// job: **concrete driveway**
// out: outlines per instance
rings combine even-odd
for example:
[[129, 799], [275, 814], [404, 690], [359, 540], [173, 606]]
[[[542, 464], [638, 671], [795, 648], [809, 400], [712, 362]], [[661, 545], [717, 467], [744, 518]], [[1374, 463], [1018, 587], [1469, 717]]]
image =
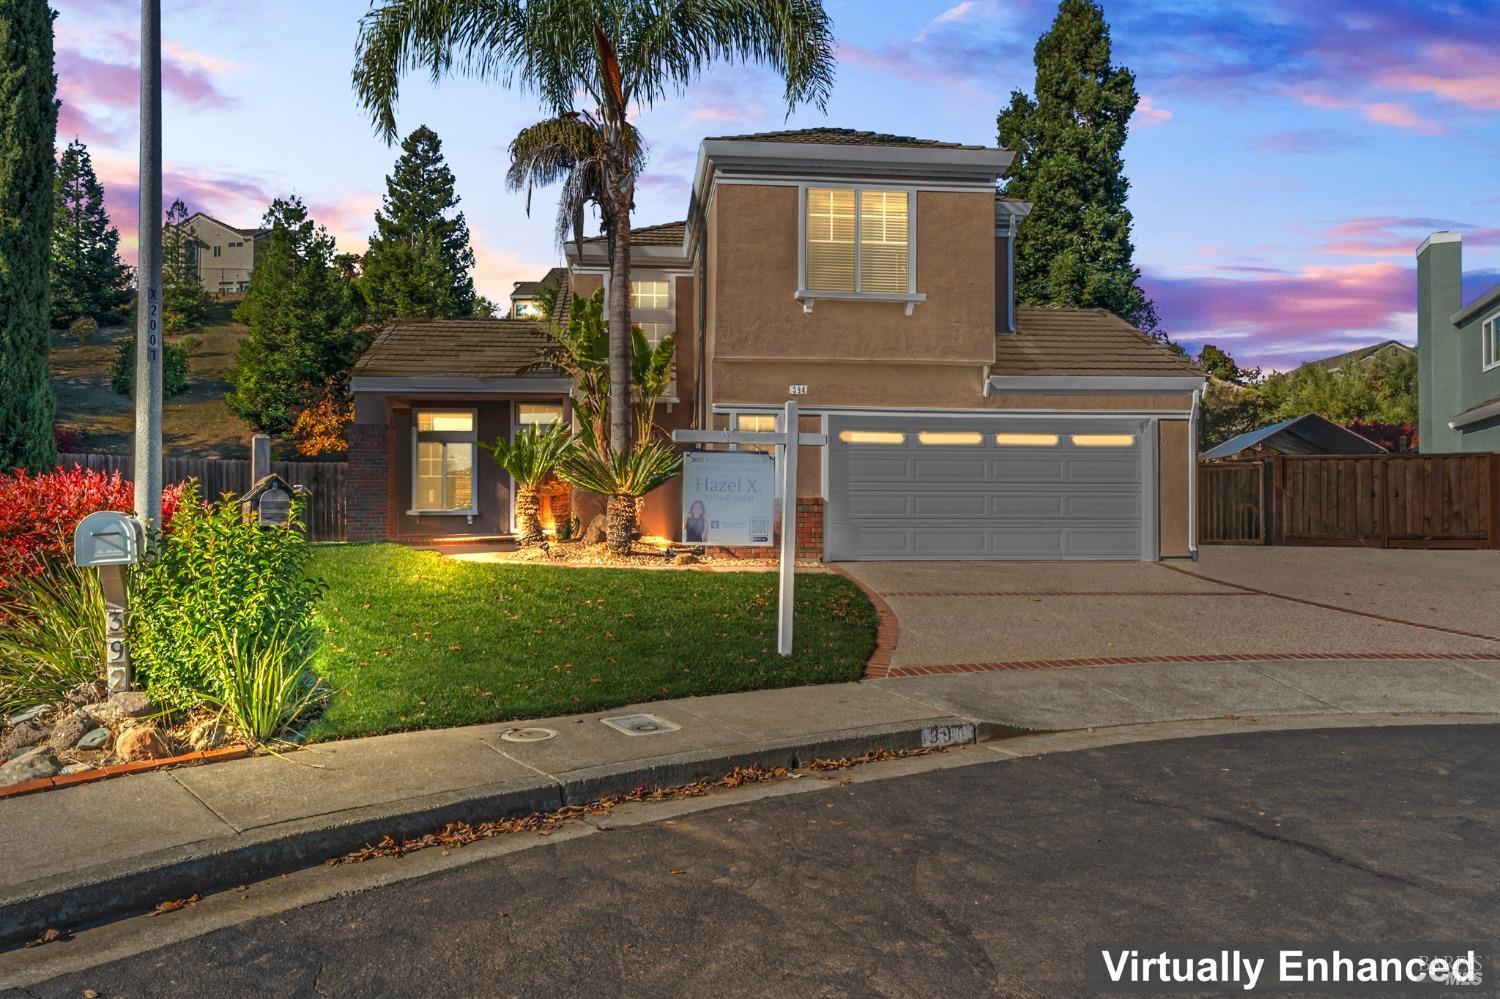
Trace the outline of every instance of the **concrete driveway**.
[[1500, 552], [1205, 546], [1198, 563], [966, 562], [846, 563], [843, 568], [885, 599], [897, 618], [900, 634], [891, 665], [892, 670], [941, 665], [998, 666], [1023, 662], [1142, 658], [1311, 655], [1355, 659], [1402, 654], [1490, 653], [1500, 659]]

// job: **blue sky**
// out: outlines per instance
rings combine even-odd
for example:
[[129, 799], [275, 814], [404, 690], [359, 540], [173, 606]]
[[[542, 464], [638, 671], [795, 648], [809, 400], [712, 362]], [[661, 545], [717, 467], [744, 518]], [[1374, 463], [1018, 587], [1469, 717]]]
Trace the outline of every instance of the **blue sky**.
[[[1142, 98], [1126, 153], [1139, 266], [1168, 333], [1190, 345], [1215, 342], [1246, 363], [1278, 368], [1387, 337], [1415, 338], [1414, 247], [1434, 229], [1464, 230], [1468, 296], [1500, 279], [1500, 63], [1493, 2], [1106, 0], [1117, 62], [1134, 69]], [[234, 224], [254, 225], [272, 196], [299, 193], [347, 250], [361, 250], [394, 157], [356, 106], [349, 81], [358, 20], [367, 5], [356, 0], [251, 0], [221, 6], [164, 0], [166, 193]], [[839, 76], [827, 115], [803, 108], [787, 119], [776, 79], [761, 70], [718, 64], [687, 92], [641, 115], [652, 156], [638, 196], [638, 225], [681, 218], [697, 144], [703, 136], [825, 124], [968, 142], [996, 143], [995, 115], [1013, 89], [1033, 86], [1032, 46], [1055, 14], [1055, 2], [827, 0], [839, 42]], [[493, 86], [412, 77], [405, 83], [398, 121], [403, 132], [425, 123], [441, 135], [475, 239], [480, 292], [504, 300], [513, 281], [536, 276], [556, 262], [551, 192], [540, 192], [528, 219], [523, 196], [504, 190], [505, 146], [518, 129], [542, 116], [533, 100]], [[56, 0], [61, 118], [59, 142], [80, 136], [91, 148], [129, 257], [134, 255], [136, 6], [133, 0]]]

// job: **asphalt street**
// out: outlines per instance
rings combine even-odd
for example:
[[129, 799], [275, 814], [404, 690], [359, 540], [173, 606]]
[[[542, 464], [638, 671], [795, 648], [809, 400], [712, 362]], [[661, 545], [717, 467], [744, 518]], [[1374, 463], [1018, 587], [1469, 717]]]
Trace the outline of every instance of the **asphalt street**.
[[1500, 727], [1474, 725], [1247, 734], [1139, 744], [967, 766], [739, 804], [558, 843], [268, 917], [32, 987], [33, 996], [238, 996], [531, 995], [1080, 995], [1086, 948], [1170, 941], [1371, 941], [1500, 938]]

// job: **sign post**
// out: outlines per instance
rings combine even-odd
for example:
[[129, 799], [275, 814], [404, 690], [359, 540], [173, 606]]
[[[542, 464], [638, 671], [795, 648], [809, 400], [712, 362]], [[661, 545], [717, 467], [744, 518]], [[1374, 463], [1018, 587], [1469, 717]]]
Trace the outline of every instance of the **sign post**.
[[138, 561], [145, 542], [145, 535], [140, 521], [122, 513], [111, 511], [90, 513], [79, 523], [74, 533], [75, 565], [98, 567], [103, 594], [106, 629], [106, 675], [109, 693], [128, 691], [131, 685], [131, 665], [126, 638], [127, 592], [125, 574], [126, 567]]
[[[799, 446], [826, 446], [827, 436], [820, 433], [800, 433], [798, 427], [798, 407], [796, 401], [787, 401], [775, 432], [749, 432], [733, 430], [674, 430], [671, 437], [675, 443], [772, 445], [775, 449], [776, 463], [782, 497], [777, 640], [779, 653], [784, 656], [792, 655], [796, 533], [797, 459]], [[690, 525], [705, 514], [687, 506], [685, 519]], [[689, 490], [684, 488], [685, 503], [691, 503]], [[700, 540], [714, 541], [711, 537], [700, 536]]]

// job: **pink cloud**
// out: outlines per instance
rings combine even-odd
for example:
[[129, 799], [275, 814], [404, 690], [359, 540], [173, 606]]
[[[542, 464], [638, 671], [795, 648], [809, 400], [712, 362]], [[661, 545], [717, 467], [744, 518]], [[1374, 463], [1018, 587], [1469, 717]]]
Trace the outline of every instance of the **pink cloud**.
[[1354, 110], [1371, 122], [1410, 130], [1425, 134], [1438, 134], [1444, 131], [1444, 127], [1433, 119], [1419, 114], [1408, 106], [1391, 102], [1371, 102], [1331, 95], [1319, 89], [1311, 89], [1301, 86], [1294, 86], [1288, 89], [1294, 98], [1307, 106], [1329, 110]]
[[1490, 45], [1439, 44], [1425, 46], [1416, 65], [1403, 68], [1390, 67], [1377, 74], [1374, 79], [1378, 85], [1401, 91], [1426, 94], [1477, 110], [1500, 110], [1500, 54]]
[[1414, 269], [1384, 262], [1341, 265], [1311, 265], [1291, 273], [1258, 275], [1246, 278], [1214, 277], [1172, 277], [1151, 273], [1142, 280], [1146, 291], [1154, 299], [1168, 334], [1189, 342], [1244, 343], [1232, 351], [1242, 363], [1280, 368], [1326, 351], [1330, 344], [1358, 345], [1384, 336], [1413, 337], [1416, 294]]
[[1164, 124], [1173, 118], [1173, 112], [1164, 108], [1157, 107], [1151, 95], [1141, 95], [1134, 114], [1134, 120], [1139, 127], [1147, 127]]
[[1490, 243], [1500, 238], [1500, 228], [1477, 227], [1460, 221], [1429, 217], [1403, 217], [1377, 216], [1350, 219], [1330, 226], [1321, 233], [1324, 241], [1317, 249], [1324, 253], [1343, 255], [1378, 257], [1407, 257], [1413, 254], [1417, 245], [1434, 231], [1447, 230], [1464, 232], [1467, 240], [1480, 243]]

